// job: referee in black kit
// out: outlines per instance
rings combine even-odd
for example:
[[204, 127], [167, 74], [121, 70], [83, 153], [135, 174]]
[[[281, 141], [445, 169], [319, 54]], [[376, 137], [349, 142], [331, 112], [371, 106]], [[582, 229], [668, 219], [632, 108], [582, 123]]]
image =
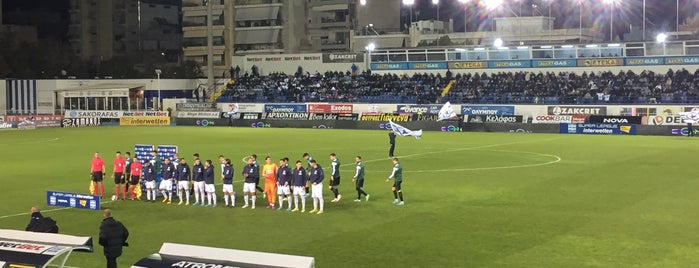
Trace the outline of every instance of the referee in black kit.
[[393, 130], [390, 130], [389, 135], [388, 133], [390, 145], [389, 153], [389, 157], [394, 157], [395, 141], [396, 135]]

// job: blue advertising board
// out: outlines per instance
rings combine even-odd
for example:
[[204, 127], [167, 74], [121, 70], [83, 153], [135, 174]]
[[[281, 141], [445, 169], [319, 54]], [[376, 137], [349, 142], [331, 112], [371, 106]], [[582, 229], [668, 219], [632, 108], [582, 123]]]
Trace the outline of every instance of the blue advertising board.
[[445, 62], [409, 62], [408, 65], [408, 69], [447, 69], [447, 63]]
[[408, 69], [408, 63], [406, 62], [393, 62], [389, 63], [372, 63], [370, 64], [371, 70], [404, 70]]
[[283, 112], [303, 113], [307, 113], [307, 108], [306, 104], [265, 104], [264, 108], [266, 113], [273, 112], [278, 112], [276, 113]]
[[430, 114], [438, 114], [442, 106], [443, 105], [439, 105], [433, 104], [431, 105], [397, 105], [397, 107], [396, 112], [401, 113], [409, 113]]
[[503, 61], [488, 61], [488, 67], [491, 68], [530, 68], [531, 66], [531, 61], [527, 60], [507, 60]]
[[560, 125], [560, 133], [565, 134], [583, 134], [624, 135], [635, 135], [636, 131], [636, 125], [607, 124], [570, 124], [564, 123]]
[[101, 210], [100, 201], [100, 197], [97, 195], [63, 192], [53, 191], [47, 191], [47, 205], [66, 207], [85, 209], [94, 210]]
[[473, 105], [461, 105], [461, 114], [464, 115], [514, 115], [514, 106], [495, 106]]
[[625, 65], [629, 66], [650, 65], [663, 65], [664, 63], [664, 58], [660, 57], [635, 57], [631, 58], [626, 58], [625, 61]]
[[668, 65], [674, 65], [693, 64], [699, 64], [699, 57], [666, 57], [665, 60], [665, 64]]
[[577, 61], [572, 59], [551, 59], [549, 60], [532, 60], [531, 66], [535, 68], [556, 67], [576, 67], [577, 65]]

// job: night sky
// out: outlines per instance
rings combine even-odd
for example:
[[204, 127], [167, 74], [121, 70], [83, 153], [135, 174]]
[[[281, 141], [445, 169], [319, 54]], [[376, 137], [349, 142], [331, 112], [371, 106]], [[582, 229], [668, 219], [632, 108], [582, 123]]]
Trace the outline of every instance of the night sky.
[[[62, 40], [66, 40], [69, 20], [69, 0], [3, 0], [3, 23], [8, 24], [37, 25], [40, 39], [48, 38]], [[515, 13], [526, 16], [533, 15], [548, 15], [548, 3], [551, 3], [551, 13], [556, 19], [556, 28], [565, 27], [574, 28], [578, 27], [580, 7], [577, 0], [505, 0], [509, 8], [504, 7], [490, 13], [490, 16], [511, 16]], [[467, 8], [457, 0], [440, 0], [440, 20], [454, 19], [455, 31], [464, 31], [464, 14], [469, 15], [465, 25], [469, 31], [474, 31], [487, 29], [487, 19], [489, 15], [482, 6], [477, 5], [478, 0], [471, 0]], [[646, 0], [647, 29], [655, 32], [666, 31], [671, 31], [675, 29], [675, 20], [676, 0]], [[630, 25], [639, 28], [642, 24], [642, 12], [643, 0], [617, 0], [615, 11], [614, 25], [615, 31], [621, 34], [629, 31]], [[583, 0], [583, 27], [597, 27], [601, 29], [609, 28], [609, 6], [603, 4], [602, 0]], [[436, 18], [436, 9], [431, 0], [415, 0], [415, 5], [413, 11], [413, 20], [421, 19], [426, 20]], [[693, 0], [679, 0], [680, 8], [680, 24], [685, 19], [696, 14], [699, 9], [699, 1]], [[403, 7], [401, 11], [404, 25], [409, 21], [409, 8]], [[400, 0], [366, 0], [370, 1], [402, 1]], [[532, 8], [533, 4], [537, 5], [536, 9]]]

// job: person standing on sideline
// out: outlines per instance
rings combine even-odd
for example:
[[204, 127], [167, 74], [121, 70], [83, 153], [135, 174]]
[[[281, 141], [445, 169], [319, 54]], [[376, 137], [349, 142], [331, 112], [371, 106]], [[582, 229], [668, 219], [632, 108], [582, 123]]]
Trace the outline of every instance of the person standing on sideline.
[[390, 148], [389, 151], [389, 157], [394, 157], [395, 142], [396, 136], [396, 135], [393, 130], [391, 130], [388, 135], [389, 137]]
[[[225, 207], [235, 207], [235, 193], [233, 187], [234, 168], [232, 164], [230, 159], [225, 159], [225, 165], [223, 169], [223, 172], [221, 176], [223, 184], [223, 194], [225, 203]], [[231, 201], [229, 206], [229, 196]]]
[[105, 165], [103, 159], [99, 156], [99, 152], [95, 152], [93, 158], [91, 162], [91, 166], [90, 175], [95, 185], [95, 193], [103, 199], [104, 191], [103, 180], [104, 176], [103, 172], [105, 171]]
[[[304, 160], [308, 161], [307, 162], [307, 166], [306, 168], [307, 172], [310, 172], [311, 168], [311, 164], [310, 162], [315, 159], [308, 153], [304, 153], [303, 156]], [[306, 184], [305, 189], [306, 197], [308, 197], [309, 196], [311, 192], [310, 187], [310, 181], [307, 181]]]
[[[117, 150], [116, 155], [114, 162], [113, 173], [113, 177], [115, 184], [114, 190], [115, 192], [115, 196], [119, 197], [121, 191], [120, 187], [121, 188], [125, 187], [126, 181], [126, 177], [124, 177], [124, 173], [126, 165], [126, 160], [121, 157], [121, 152]], [[125, 200], [125, 195], [124, 198]]]
[[393, 204], [400, 205], [404, 205], [402, 189], [401, 187], [402, 181], [402, 167], [399, 162], [398, 158], [393, 157], [392, 161], [394, 165], [392, 171], [392, 173], [386, 180], [387, 183], [390, 179], [395, 179], [394, 185], [393, 185], [392, 189], [394, 197], [395, 198]]
[[330, 157], [332, 168], [332, 172], [330, 178], [330, 182], [329, 189], [333, 192], [334, 196], [334, 199], [330, 201], [332, 202], [339, 202], [341, 198], [338, 187], [339, 187], [340, 183], [340, 162], [337, 158], [336, 154], [335, 153], [331, 153], [329, 157]]
[[302, 166], [302, 162], [299, 160], [297, 160], [295, 165], [296, 167], [292, 172], [291, 184], [293, 185], [293, 191], [295, 208], [291, 211], [294, 212], [299, 211], [298, 200], [300, 196], [302, 203], [302, 207], [301, 212], [305, 212], [305, 187], [308, 180], [308, 175], [306, 171]]
[[322, 193], [323, 189], [323, 185], [322, 182], [324, 178], [324, 173], [322, 167], [318, 164], [315, 159], [310, 161], [311, 167], [309, 174], [309, 179], [312, 185], [312, 194], [314, 209], [309, 212], [313, 213], [322, 214], [324, 207], [324, 202]]
[[200, 206], [215, 207], [217, 202], [216, 198], [214, 180], [214, 168], [211, 160], [206, 160], [204, 165], [204, 169], [203, 176], [205, 184], [205, 190], [208, 203], [204, 206], [203, 195], [202, 198], [202, 202]]
[[[255, 187], [257, 191], [263, 194], [263, 198], [267, 198], [267, 195], [263, 188], [259, 186], [260, 182], [258, 177], [256, 182], [255, 183]], [[259, 168], [258, 162], [256, 161], [257, 157], [257, 155], [256, 154], [252, 154], [250, 157], [252, 158], [253, 162], [254, 165]]]
[[257, 181], [259, 181], [259, 166], [255, 165], [252, 157], [248, 157], [248, 164], [243, 169], [244, 185], [243, 189], [244, 199], [244, 205], [242, 208], [248, 208], [249, 195], [251, 195], [252, 203], [252, 209], [255, 209], [256, 197], [256, 190], [255, 186]]
[[356, 172], [353, 178], [353, 182], [355, 182], [355, 184], [358, 196], [355, 200], [355, 202], [361, 202], [362, 193], [364, 196], [365, 194], [365, 200], [368, 201], [370, 196], [370, 195], [366, 193], [363, 189], [364, 180], [365, 172], [364, 168], [364, 164], [362, 161], [362, 157], [360, 156], [356, 156], [355, 161], [356, 159]]
[[276, 199], [276, 183], [277, 185], [276, 179], [278, 170], [278, 166], [273, 162], [270, 156], [265, 156], [265, 164], [262, 169], [262, 174], [265, 178], [264, 191], [268, 201], [268, 206], [266, 208], [275, 209]]
[[109, 209], [105, 209], [103, 213], [104, 218], [100, 226], [99, 240], [99, 244], [103, 246], [104, 250], [104, 254], [107, 260], [107, 268], [116, 268], [117, 266], [116, 259], [122, 255], [122, 246], [128, 246], [127, 240], [129, 235], [127, 228], [120, 222], [114, 219]]

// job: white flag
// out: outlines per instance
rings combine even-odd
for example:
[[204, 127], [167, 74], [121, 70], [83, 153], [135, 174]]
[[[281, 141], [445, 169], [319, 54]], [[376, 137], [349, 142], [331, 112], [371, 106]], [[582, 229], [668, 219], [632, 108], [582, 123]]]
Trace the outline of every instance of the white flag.
[[451, 102], [446, 102], [440, 110], [438, 114], [438, 118], [437, 121], [439, 121], [453, 118], [457, 116], [457, 115], [453, 109], [453, 108], [450, 103]]
[[699, 122], [699, 111], [693, 111], [689, 112], [680, 112], [679, 114], [682, 120], [686, 123], [695, 123]]
[[238, 102], [234, 104], [229, 104], [229, 111], [227, 113], [228, 116], [230, 116], [238, 112], [239, 108]]
[[389, 120], [389, 125], [394, 132], [395, 133], [400, 136], [413, 136], [417, 139], [420, 139], [422, 135], [422, 130], [412, 131]]

